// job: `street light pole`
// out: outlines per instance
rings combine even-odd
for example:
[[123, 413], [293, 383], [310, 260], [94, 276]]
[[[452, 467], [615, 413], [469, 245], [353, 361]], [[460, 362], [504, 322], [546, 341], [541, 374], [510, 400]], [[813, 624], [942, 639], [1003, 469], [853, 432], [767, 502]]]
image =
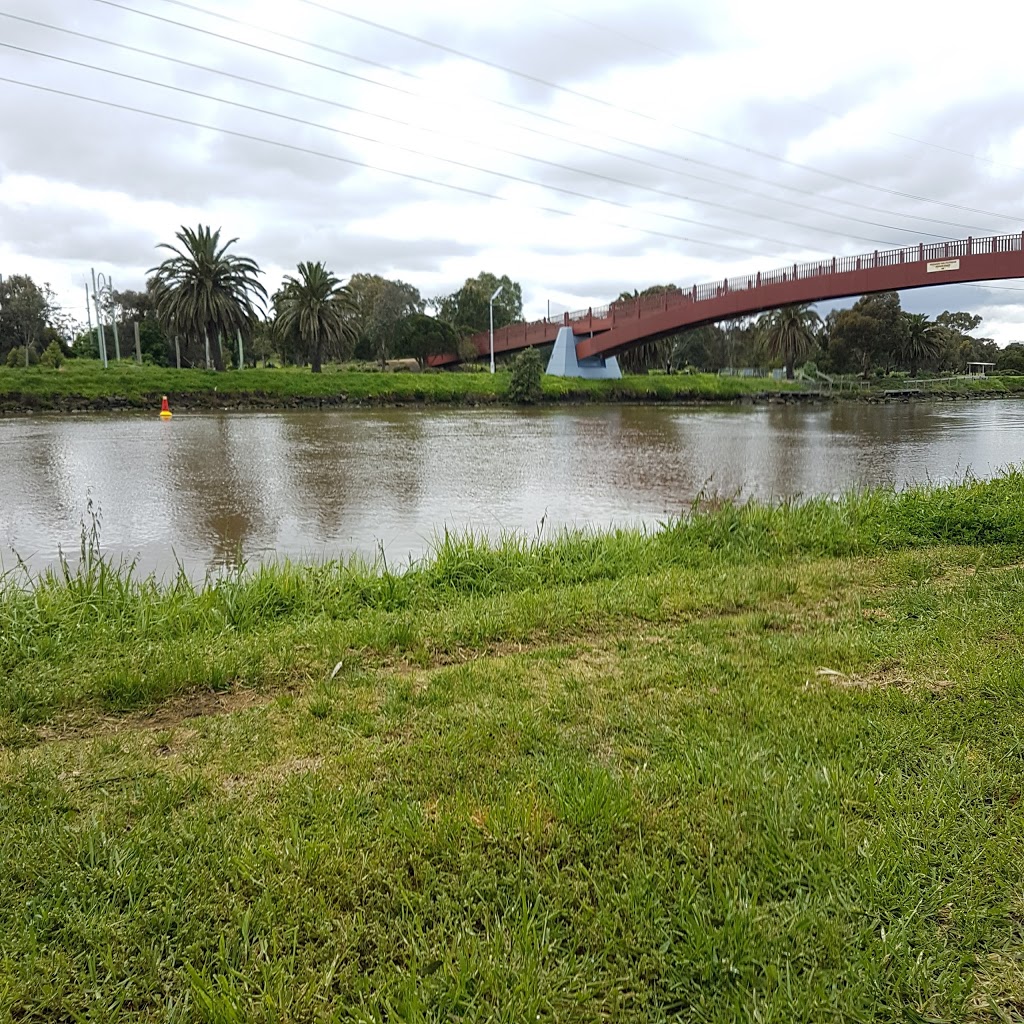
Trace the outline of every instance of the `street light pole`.
[[503, 284], [499, 286], [490, 298], [489, 306], [490, 322], [490, 373], [495, 374], [494, 343], [493, 305], [495, 300], [503, 290]]

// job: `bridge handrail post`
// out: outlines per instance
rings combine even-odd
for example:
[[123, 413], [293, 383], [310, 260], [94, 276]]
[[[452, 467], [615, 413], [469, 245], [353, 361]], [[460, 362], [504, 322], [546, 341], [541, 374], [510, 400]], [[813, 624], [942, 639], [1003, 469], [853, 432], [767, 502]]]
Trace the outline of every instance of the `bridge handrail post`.
[[966, 255], [973, 255], [973, 237], [969, 236], [967, 240], [967, 250]]

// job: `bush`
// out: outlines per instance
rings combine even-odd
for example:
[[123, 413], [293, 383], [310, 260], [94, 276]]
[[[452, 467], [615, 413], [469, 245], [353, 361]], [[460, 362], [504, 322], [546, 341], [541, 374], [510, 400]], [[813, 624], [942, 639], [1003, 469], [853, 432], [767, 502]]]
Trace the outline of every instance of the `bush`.
[[541, 400], [542, 394], [541, 382], [543, 369], [539, 353], [532, 347], [520, 353], [513, 363], [508, 395], [511, 400], [519, 404], [535, 404]]
[[40, 359], [40, 363], [45, 366], [58, 369], [62, 366], [65, 360], [65, 355], [59, 343], [54, 339], [48, 346]]
[[[12, 348], [9, 352], [6, 361], [7, 366], [13, 368], [21, 366], [25, 366], [25, 346]], [[39, 362], [39, 358], [35, 350], [29, 347], [29, 364], [34, 365]]]

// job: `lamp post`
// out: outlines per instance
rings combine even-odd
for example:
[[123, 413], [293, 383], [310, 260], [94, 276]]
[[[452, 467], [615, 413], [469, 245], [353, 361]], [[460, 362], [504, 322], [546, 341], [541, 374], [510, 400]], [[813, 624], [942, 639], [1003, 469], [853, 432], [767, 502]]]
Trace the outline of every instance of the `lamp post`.
[[503, 285], [499, 285], [490, 298], [489, 304], [490, 324], [490, 373], [495, 374], [494, 343], [493, 305], [495, 300], [503, 290]]

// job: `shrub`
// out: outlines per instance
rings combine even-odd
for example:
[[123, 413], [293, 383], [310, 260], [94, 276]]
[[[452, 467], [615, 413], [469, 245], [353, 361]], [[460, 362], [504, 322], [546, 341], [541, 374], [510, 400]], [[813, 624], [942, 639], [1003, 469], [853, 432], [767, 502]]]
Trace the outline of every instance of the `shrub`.
[[520, 353], [513, 363], [508, 395], [511, 400], [519, 404], [535, 404], [540, 401], [542, 394], [541, 382], [543, 369], [539, 353], [532, 347]]
[[[25, 365], [25, 356], [26, 350], [24, 346], [16, 347], [11, 349], [6, 359], [7, 366], [13, 368]], [[29, 361], [30, 365], [34, 365], [39, 362], [39, 358], [36, 352], [31, 348], [29, 348]]]
[[58, 369], [62, 366], [65, 360], [65, 355], [59, 343], [54, 339], [47, 347], [40, 359], [40, 363], [45, 366]]

